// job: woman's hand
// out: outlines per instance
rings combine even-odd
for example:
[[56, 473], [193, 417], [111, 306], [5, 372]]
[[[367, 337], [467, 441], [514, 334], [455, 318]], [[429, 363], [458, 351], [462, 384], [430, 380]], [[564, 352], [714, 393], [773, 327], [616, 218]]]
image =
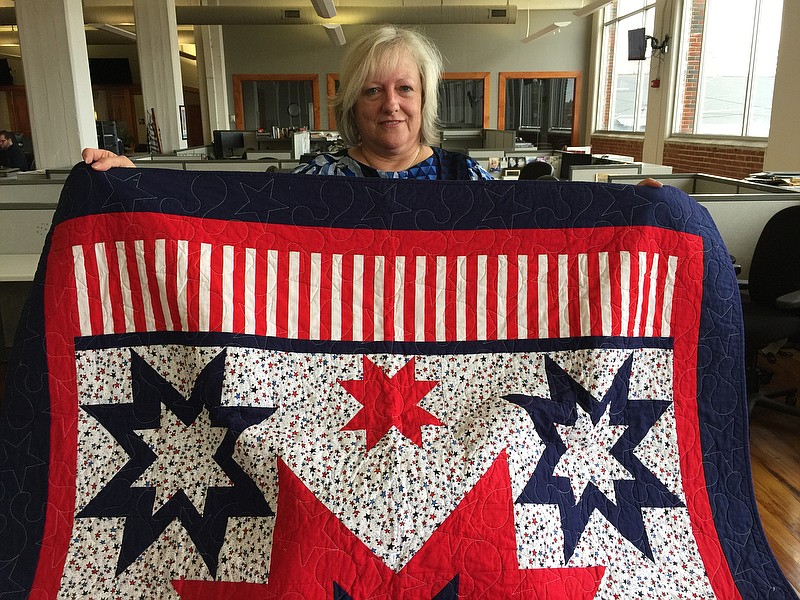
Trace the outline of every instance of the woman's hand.
[[122, 155], [118, 155], [108, 150], [95, 148], [85, 148], [82, 152], [82, 158], [86, 164], [90, 164], [93, 169], [100, 171], [105, 171], [114, 167], [122, 167], [131, 168], [135, 167], [134, 163], [127, 157]]
[[638, 186], [643, 186], [654, 187], [658, 188], [663, 187], [663, 183], [655, 179], [648, 177], [637, 183]]

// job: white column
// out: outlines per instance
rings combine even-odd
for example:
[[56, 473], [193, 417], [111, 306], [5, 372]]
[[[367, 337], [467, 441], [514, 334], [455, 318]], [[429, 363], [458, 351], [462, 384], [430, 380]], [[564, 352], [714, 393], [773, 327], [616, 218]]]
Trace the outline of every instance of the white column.
[[211, 143], [212, 131], [216, 129], [230, 129], [227, 88], [222, 29], [220, 25], [208, 26], [201, 26], [195, 25], [195, 42], [197, 55], [198, 75], [204, 138], [206, 143]]
[[800, 171], [800, 154], [797, 149], [800, 138], [800, 118], [798, 118], [798, 98], [800, 98], [800, 80], [797, 76], [796, 60], [800, 53], [800, 3], [793, 0], [785, 0], [783, 6], [782, 26], [778, 56], [772, 107], [770, 131], [764, 161], [764, 170], [773, 171]]
[[161, 134], [162, 152], [170, 153], [178, 149], [187, 147], [187, 141], [181, 139], [179, 106], [184, 105], [177, 32], [177, 26], [174, 0], [134, 0], [134, 14], [136, 26], [137, 46], [144, 107], [146, 114], [151, 108], [155, 109], [156, 119]]
[[34, 154], [37, 168], [59, 168], [73, 165], [79, 161], [81, 148], [97, 146], [93, 99], [90, 79], [81, 0], [25, 0], [16, 2], [16, 14], [19, 31], [21, 55], [25, 77], [27, 100], [32, 132]]

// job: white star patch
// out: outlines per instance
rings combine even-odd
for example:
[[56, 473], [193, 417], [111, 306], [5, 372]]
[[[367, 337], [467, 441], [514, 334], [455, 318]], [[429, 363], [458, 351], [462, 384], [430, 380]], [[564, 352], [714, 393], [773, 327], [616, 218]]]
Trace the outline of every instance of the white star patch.
[[201, 516], [203, 513], [208, 487], [229, 487], [233, 484], [213, 457], [227, 430], [224, 428], [211, 426], [208, 411], [204, 408], [193, 422], [188, 425], [184, 424], [175, 414], [162, 404], [160, 428], [142, 431], [141, 437], [158, 457], [136, 481], [148, 487], [156, 487], [156, 496], [153, 508], [153, 514], [182, 489]]
[[556, 465], [552, 474], [569, 478], [576, 504], [579, 502], [589, 483], [593, 484], [616, 505], [616, 495], [614, 489], [614, 480], [633, 480], [634, 476], [609, 452], [628, 427], [623, 425], [609, 425], [609, 411], [608, 406], [596, 425], [581, 407], [577, 407], [578, 415], [574, 426], [556, 424], [557, 430], [567, 448]]

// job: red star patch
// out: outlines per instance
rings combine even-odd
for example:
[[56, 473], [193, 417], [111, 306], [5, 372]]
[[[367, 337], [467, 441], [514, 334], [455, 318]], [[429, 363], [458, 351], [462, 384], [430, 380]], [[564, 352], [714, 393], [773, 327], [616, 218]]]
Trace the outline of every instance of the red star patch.
[[422, 445], [421, 425], [443, 425], [436, 417], [418, 406], [419, 401], [439, 383], [437, 381], [415, 380], [415, 359], [411, 358], [394, 376], [388, 377], [384, 371], [365, 356], [363, 356], [363, 378], [359, 380], [339, 380], [339, 384], [364, 406], [353, 417], [341, 430], [366, 430], [366, 448], [370, 451], [393, 426], [420, 448]]

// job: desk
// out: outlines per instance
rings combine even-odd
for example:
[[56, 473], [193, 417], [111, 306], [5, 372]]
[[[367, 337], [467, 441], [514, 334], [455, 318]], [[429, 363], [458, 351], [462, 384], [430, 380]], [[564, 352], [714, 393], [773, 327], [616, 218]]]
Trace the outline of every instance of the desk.
[[28, 282], [33, 281], [40, 256], [39, 254], [0, 254], [0, 282]]
[[[30, 282], [33, 281], [40, 257], [40, 254], [0, 254], [0, 283]], [[5, 362], [6, 358], [6, 342], [4, 321], [1, 308], [0, 306], [0, 362]], [[11, 316], [5, 315], [12, 321], [15, 327], [19, 311], [12, 305]]]

